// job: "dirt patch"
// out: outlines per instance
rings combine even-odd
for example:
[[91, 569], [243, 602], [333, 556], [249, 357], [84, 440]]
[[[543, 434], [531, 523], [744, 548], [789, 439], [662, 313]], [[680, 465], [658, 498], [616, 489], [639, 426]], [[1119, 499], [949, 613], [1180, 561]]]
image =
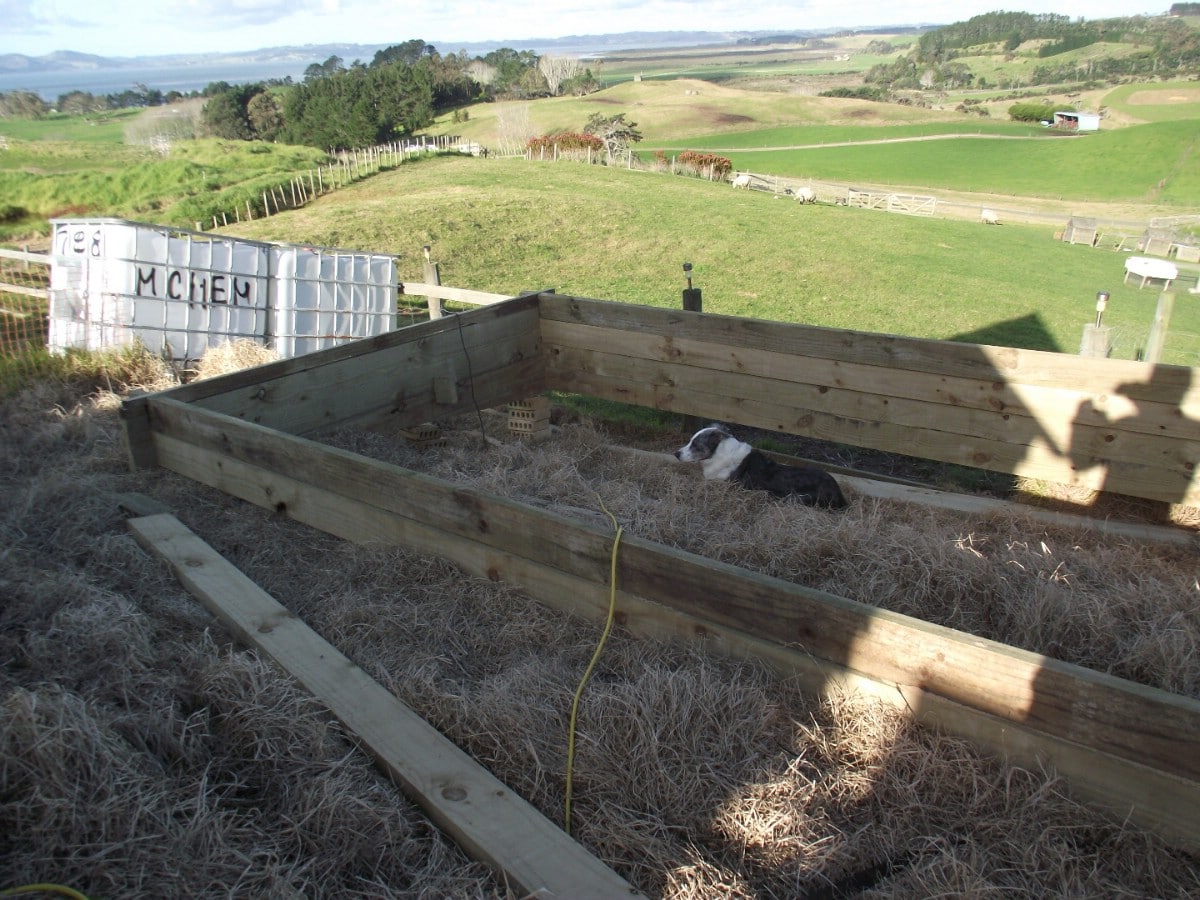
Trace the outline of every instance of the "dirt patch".
[[721, 113], [714, 116], [710, 117], [711, 121], [720, 125], [733, 125], [754, 123], [756, 120], [752, 117], [740, 114], [725, 113]]
[[1185, 104], [1200, 104], [1200, 88], [1184, 88], [1180, 87], [1167, 90], [1146, 90], [1133, 92], [1125, 102], [1131, 106], [1178, 105]]

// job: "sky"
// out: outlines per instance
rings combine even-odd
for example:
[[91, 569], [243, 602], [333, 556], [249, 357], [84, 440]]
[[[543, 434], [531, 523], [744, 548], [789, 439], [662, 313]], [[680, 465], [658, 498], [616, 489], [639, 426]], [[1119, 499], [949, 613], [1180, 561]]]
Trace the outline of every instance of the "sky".
[[107, 0], [89, 3], [78, 0], [0, 0], [0, 52], [40, 56], [60, 49], [112, 57], [243, 51], [267, 47], [329, 43], [394, 44], [420, 38], [444, 53], [456, 52], [462, 44], [493, 41], [522, 50], [521, 40], [634, 31], [744, 31], [866, 27], [891, 24], [952, 23], [1000, 9], [1092, 19], [1164, 12], [1172, 0], [1143, 9], [1144, 0], [889, 0], [847, 5], [841, 0], [798, 0], [794, 2], [723, 0], [633, 0], [484, 3], [461, 0], [189, 0]]

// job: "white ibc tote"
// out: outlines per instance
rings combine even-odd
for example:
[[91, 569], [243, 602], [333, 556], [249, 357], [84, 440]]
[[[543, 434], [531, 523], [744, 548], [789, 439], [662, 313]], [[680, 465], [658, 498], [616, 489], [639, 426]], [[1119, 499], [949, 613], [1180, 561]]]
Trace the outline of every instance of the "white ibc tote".
[[394, 258], [382, 254], [262, 243], [115, 219], [71, 220], [51, 220], [54, 229], [50, 291], [49, 345], [52, 350], [113, 348], [140, 342], [152, 351], [186, 365], [200, 358], [209, 347], [236, 340], [251, 340], [271, 347], [284, 358], [387, 332], [395, 325], [396, 277]]

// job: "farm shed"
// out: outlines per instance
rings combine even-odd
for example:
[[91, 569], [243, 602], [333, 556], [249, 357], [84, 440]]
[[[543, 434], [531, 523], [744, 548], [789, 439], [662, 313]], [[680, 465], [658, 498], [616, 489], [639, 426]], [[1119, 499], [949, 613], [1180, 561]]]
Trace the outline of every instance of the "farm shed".
[[[599, 619], [608, 605], [611, 533], [607, 529], [314, 442], [302, 435], [342, 423], [403, 428], [560, 390], [937, 459], [1187, 503], [1197, 503], [1195, 420], [1200, 414], [1200, 394], [1188, 369], [790, 325], [537, 293], [301, 357], [125, 401], [121, 412], [130, 461], [137, 468], [158, 465], [351, 541], [396, 543], [455, 562], [472, 574], [516, 585], [546, 604]], [[716, 651], [768, 661], [818, 692], [846, 686], [870, 693], [1025, 765], [1055, 765], [1078, 793], [1190, 849], [1200, 848], [1200, 702], [764, 576], [648, 541], [630, 538], [623, 544], [617, 577], [617, 622], [635, 634], [701, 637]]]
[[1053, 127], [1065, 130], [1084, 132], [1097, 131], [1100, 126], [1100, 116], [1095, 113], [1091, 113], [1072, 111], [1059, 111], [1054, 113]]

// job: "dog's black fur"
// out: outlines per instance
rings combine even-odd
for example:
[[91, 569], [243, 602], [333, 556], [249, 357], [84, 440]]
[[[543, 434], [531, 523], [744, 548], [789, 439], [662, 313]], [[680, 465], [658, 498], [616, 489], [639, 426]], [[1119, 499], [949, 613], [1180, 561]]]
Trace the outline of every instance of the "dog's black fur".
[[713, 424], [698, 431], [686, 445], [675, 452], [675, 456], [683, 462], [700, 462], [705, 478], [729, 480], [749, 489], [764, 490], [781, 497], [794, 497], [805, 504], [834, 509], [844, 508], [847, 503], [836, 481], [823, 470], [809, 466], [798, 467], [779, 464], [748, 444], [735, 438], [724, 426]]

